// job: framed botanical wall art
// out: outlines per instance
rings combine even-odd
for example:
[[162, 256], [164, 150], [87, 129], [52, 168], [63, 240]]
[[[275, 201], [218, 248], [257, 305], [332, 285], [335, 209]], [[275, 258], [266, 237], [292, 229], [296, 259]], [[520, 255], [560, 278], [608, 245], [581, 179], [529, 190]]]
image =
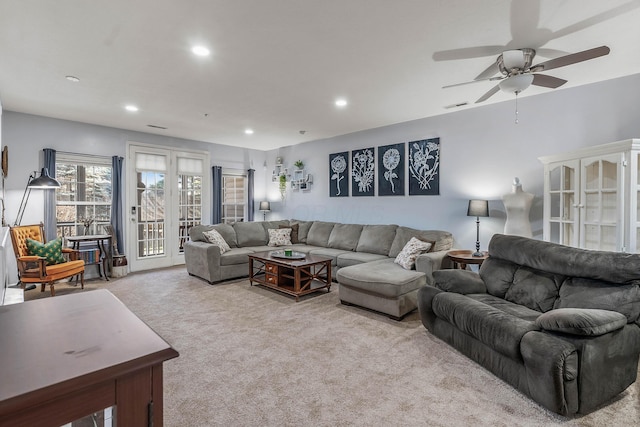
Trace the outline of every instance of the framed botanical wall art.
[[396, 196], [405, 194], [405, 143], [396, 144], [378, 147], [378, 196]]
[[409, 150], [408, 163], [409, 195], [439, 195], [440, 162], [440, 142], [439, 138], [434, 138], [430, 139], [408, 142]]
[[349, 151], [329, 155], [329, 174], [330, 182], [329, 180], [330, 197], [349, 197], [349, 164], [348, 159]]
[[375, 196], [375, 147], [363, 149], [352, 151], [351, 160], [351, 180], [352, 196]]

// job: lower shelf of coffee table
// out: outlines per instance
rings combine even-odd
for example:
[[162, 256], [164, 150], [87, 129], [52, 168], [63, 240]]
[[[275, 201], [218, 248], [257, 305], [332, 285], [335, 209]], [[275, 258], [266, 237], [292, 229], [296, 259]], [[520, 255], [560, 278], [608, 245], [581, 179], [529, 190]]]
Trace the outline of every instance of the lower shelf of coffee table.
[[256, 284], [288, 294], [297, 297], [320, 291], [323, 289], [330, 291], [330, 283], [324, 283], [318, 280], [313, 279], [300, 281], [300, 291], [296, 290], [294, 277], [286, 274], [280, 274], [279, 277], [264, 273], [260, 273], [251, 278], [251, 282], [255, 282]]

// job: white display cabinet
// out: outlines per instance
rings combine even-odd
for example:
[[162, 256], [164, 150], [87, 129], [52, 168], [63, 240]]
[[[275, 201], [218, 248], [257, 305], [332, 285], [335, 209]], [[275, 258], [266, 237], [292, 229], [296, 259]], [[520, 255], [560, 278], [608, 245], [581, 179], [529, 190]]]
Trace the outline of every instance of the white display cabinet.
[[588, 249], [640, 253], [640, 138], [621, 141], [538, 158], [544, 165], [544, 201], [543, 238], [547, 241]]

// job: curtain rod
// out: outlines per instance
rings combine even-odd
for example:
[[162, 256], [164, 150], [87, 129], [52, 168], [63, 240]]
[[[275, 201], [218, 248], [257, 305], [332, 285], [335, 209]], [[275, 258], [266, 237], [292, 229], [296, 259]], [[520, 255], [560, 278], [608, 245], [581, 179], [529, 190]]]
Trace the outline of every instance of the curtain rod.
[[110, 160], [112, 158], [109, 156], [98, 155], [92, 154], [76, 153], [72, 152], [60, 151], [59, 150], [55, 152], [58, 154], [62, 154], [79, 156], [88, 157], [92, 157], [97, 158]]

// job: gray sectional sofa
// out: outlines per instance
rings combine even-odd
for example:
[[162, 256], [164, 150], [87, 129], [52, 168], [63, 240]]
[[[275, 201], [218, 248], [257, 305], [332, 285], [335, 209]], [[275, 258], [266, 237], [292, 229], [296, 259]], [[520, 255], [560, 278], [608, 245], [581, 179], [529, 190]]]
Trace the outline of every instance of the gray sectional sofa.
[[[447, 266], [446, 252], [452, 248], [453, 238], [449, 232], [434, 230], [419, 230], [396, 225], [373, 225], [347, 224], [319, 221], [282, 220], [259, 222], [241, 222], [231, 225], [225, 224], [193, 226], [189, 231], [190, 239], [184, 246], [186, 268], [189, 274], [213, 283], [235, 278], [248, 276], [248, 255], [257, 252], [283, 249], [268, 245], [268, 230], [297, 225], [297, 242], [289, 246], [296, 251], [326, 256], [332, 258], [332, 274], [339, 283], [339, 295], [342, 302], [378, 311], [398, 319], [417, 308], [417, 290], [432, 281], [432, 271]], [[395, 258], [409, 240], [414, 236], [434, 243], [431, 251], [418, 257], [415, 270], [406, 270], [393, 262]], [[219, 248], [207, 242], [202, 232], [216, 228], [232, 249], [221, 255]]]
[[516, 236], [495, 235], [488, 246], [489, 258], [482, 264], [479, 273], [462, 270], [443, 270], [434, 272], [434, 284], [420, 289], [418, 297], [419, 312], [424, 326], [433, 334], [445, 341], [548, 409], [564, 415], [590, 412], [620, 393], [636, 380], [640, 350], [640, 255], [584, 250]]

